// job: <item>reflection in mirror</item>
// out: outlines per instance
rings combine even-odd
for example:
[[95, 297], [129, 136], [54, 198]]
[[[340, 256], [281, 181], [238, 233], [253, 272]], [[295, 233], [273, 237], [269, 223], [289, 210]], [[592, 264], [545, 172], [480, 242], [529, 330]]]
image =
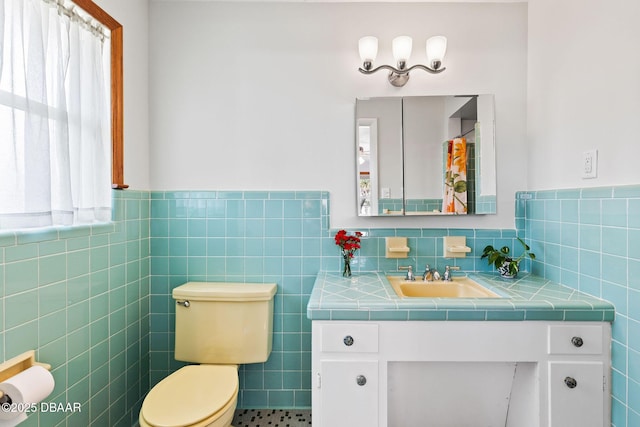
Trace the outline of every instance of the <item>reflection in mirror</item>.
[[494, 131], [494, 102], [493, 95], [467, 96], [434, 96], [391, 98], [370, 98], [356, 101], [358, 165], [358, 211], [361, 216], [415, 215], [450, 215], [495, 213], [496, 185]]
[[377, 119], [360, 119], [357, 124], [358, 146], [357, 160], [358, 178], [358, 206], [360, 214], [364, 216], [370, 216], [372, 211], [377, 213], [378, 207], [378, 198], [371, 198], [371, 194], [377, 194], [378, 190], [377, 153]]
[[[358, 193], [361, 193], [361, 185], [368, 186], [368, 204], [359, 196], [358, 203], [358, 211], [360, 216], [377, 216], [383, 212], [387, 215], [403, 215], [402, 116], [402, 98], [372, 98], [367, 100], [357, 100], [357, 118], [356, 127], [358, 131], [357, 139], [357, 147]], [[364, 138], [364, 144], [361, 149], [365, 152], [367, 143], [369, 147], [369, 170], [367, 171], [360, 167], [360, 155], [361, 143]], [[365, 178], [366, 183], [362, 184], [361, 178]]]

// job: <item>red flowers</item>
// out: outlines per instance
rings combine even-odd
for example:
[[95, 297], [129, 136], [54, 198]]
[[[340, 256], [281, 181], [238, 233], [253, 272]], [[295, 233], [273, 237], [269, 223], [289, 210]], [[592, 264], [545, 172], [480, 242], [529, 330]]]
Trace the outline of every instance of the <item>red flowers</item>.
[[363, 234], [357, 231], [354, 234], [356, 235], [348, 235], [345, 230], [341, 230], [336, 233], [335, 237], [335, 241], [336, 245], [340, 246], [342, 250], [343, 255], [351, 258], [354, 256], [354, 252], [361, 247], [360, 244], [360, 238]]

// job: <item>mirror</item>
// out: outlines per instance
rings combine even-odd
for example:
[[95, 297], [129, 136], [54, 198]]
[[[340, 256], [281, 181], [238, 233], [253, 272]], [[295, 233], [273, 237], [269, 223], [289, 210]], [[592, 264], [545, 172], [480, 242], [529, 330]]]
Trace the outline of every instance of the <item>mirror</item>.
[[358, 216], [448, 215], [496, 214], [495, 119], [493, 95], [453, 95], [447, 96], [386, 97], [356, 99], [356, 128]]

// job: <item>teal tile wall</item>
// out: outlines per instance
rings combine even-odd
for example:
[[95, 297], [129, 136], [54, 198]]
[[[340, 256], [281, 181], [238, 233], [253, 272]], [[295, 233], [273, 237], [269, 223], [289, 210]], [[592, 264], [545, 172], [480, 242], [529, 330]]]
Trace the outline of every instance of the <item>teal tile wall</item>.
[[403, 198], [391, 198], [387, 199], [381, 198], [378, 203], [378, 214], [383, 214], [385, 210], [396, 211], [401, 211], [404, 207]]
[[405, 211], [407, 212], [426, 211], [430, 212], [435, 210], [440, 211], [442, 208], [442, 199], [407, 199], [405, 202]]
[[634, 427], [640, 425], [640, 185], [626, 186], [529, 192], [517, 193], [516, 219], [519, 232], [526, 234], [533, 250], [539, 257], [532, 267], [534, 273], [612, 302], [616, 307], [616, 316], [613, 326], [612, 361], [612, 405], [613, 427]]
[[[154, 192], [118, 191], [114, 193], [114, 220], [112, 225], [0, 234], [0, 286], [2, 290], [0, 351], [5, 360], [29, 349], [36, 349], [38, 359], [52, 364], [57, 385], [50, 402], [82, 402], [82, 413], [40, 413], [31, 415], [23, 425], [45, 426], [61, 424], [107, 426], [134, 425], [145, 391], [182, 364], [173, 361], [173, 308], [170, 289], [188, 280], [268, 281], [277, 283], [274, 351], [267, 363], [242, 366], [241, 375], [240, 407], [310, 407], [310, 323], [306, 318], [306, 305], [318, 270], [341, 271], [341, 259], [329, 226], [329, 197], [327, 192]], [[354, 271], [395, 270], [400, 265], [413, 264], [418, 271], [427, 264], [442, 270], [445, 264], [456, 264], [468, 271], [492, 271], [479, 256], [485, 244], [513, 246], [516, 230], [430, 229], [360, 229], [366, 234], [353, 264]], [[473, 251], [467, 258], [456, 260], [442, 259], [442, 235], [465, 235]], [[412, 254], [408, 259], [389, 260], [384, 257], [385, 236], [408, 236]], [[524, 198], [518, 222], [525, 233]]]
[[496, 203], [496, 195], [490, 196], [478, 196], [476, 202], [475, 206], [477, 214], [495, 214], [497, 210]]
[[150, 379], [153, 385], [184, 364], [173, 359], [175, 309], [171, 294], [173, 288], [187, 281], [220, 281], [277, 283], [278, 289], [274, 303], [274, 337], [272, 354], [266, 363], [242, 365], [239, 372], [240, 380], [239, 407], [276, 408], [310, 407], [311, 326], [306, 317], [306, 304], [316, 276], [322, 265], [323, 246], [327, 237], [329, 200], [327, 192], [234, 192], [212, 191], [208, 192], [153, 192], [151, 196], [151, 256]]
[[140, 405], [149, 383], [148, 333], [149, 315], [149, 217], [150, 201], [148, 192], [114, 191], [113, 222], [107, 225], [0, 233], [0, 288], [1, 308], [0, 356], [6, 360], [31, 349], [36, 350], [36, 359], [51, 364], [56, 385], [53, 392], [46, 401], [57, 403], [77, 402], [81, 404], [81, 412], [34, 412], [20, 426], [131, 426], [137, 419]]
[[[310, 191], [306, 192], [220, 192], [151, 192], [151, 258], [150, 381], [152, 386], [184, 364], [173, 359], [174, 332], [174, 305], [170, 295], [173, 288], [187, 281], [275, 282], [279, 285], [275, 300], [274, 338], [272, 354], [267, 362], [242, 366], [239, 371], [240, 379], [239, 408], [306, 408], [311, 406], [311, 325], [306, 316], [306, 306], [318, 271], [341, 271], [341, 256], [333, 238], [336, 230], [329, 230], [329, 196], [327, 192]], [[456, 264], [469, 271], [492, 271], [480, 255], [485, 245], [513, 245], [516, 230], [428, 229], [360, 229], [364, 234], [362, 245], [353, 262], [353, 271], [396, 270], [398, 266], [410, 263], [419, 270], [427, 263], [444, 271], [445, 264]], [[466, 235], [473, 252], [466, 258], [454, 261], [442, 259], [442, 235]], [[409, 259], [391, 260], [385, 258], [384, 237], [393, 235], [408, 236], [412, 253]]]
[[[494, 271], [494, 267], [488, 265], [486, 259], [481, 259], [482, 252], [485, 246], [490, 245], [502, 247], [506, 245], [514, 249], [514, 255], [519, 255], [521, 251], [516, 240], [516, 231], [507, 229], [459, 229], [455, 228], [441, 229], [413, 228], [409, 229], [399, 228], [392, 229], [358, 229], [365, 234], [361, 242], [361, 248], [352, 262], [352, 271], [397, 271], [399, 266], [412, 265], [417, 273], [421, 274], [427, 264], [431, 267], [438, 269], [442, 274], [446, 265], [459, 266], [463, 272], [483, 272]], [[443, 237], [448, 235], [465, 236], [467, 245], [473, 250], [464, 258], [448, 259], [443, 258]], [[402, 236], [408, 238], [408, 245], [411, 249], [408, 258], [400, 259], [386, 259], [385, 236]], [[328, 271], [339, 271], [341, 259], [331, 256], [337, 249], [333, 240], [334, 231], [326, 241], [325, 252], [326, 256], [323, 260], [323, 270]], [[528, 263], [522, 265], [522, 271], [528, 271]]]

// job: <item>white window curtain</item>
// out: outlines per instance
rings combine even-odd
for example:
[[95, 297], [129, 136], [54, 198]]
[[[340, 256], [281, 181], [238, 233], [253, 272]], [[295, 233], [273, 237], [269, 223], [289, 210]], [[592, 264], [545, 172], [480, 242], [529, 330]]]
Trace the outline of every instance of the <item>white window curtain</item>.
[[0, 229], [82, 224], [107, 221], [111, 220], [111, 147], [108, 92], [109, 82], [105, 71], [104, 52], [109, 52], [108, 42], [82, 20], [64, 13], [58, 4], [41, 0], [0, 0]]

